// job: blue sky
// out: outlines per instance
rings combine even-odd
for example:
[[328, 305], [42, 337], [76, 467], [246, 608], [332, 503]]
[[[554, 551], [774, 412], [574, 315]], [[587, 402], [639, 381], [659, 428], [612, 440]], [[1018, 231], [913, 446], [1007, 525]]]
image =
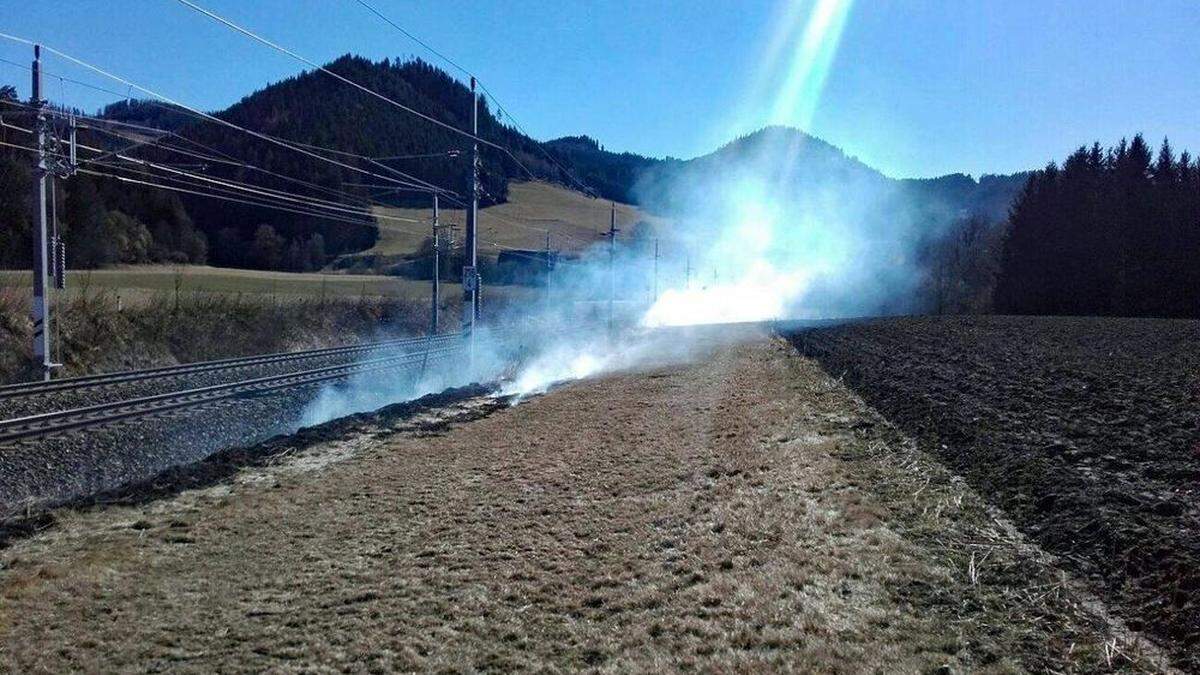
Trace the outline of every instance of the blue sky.
[[[1200, 4], [1194, 0], [861, 0], [846, 3], [840, 30], [824, 38], [820, 76], [791, 91], [786, 86], [814, 8], [840, 0], [636, 1], [369, 0], [383, 12], [476, 73], [534, 137], [543, 139], [586, 132], [611, 149], [689, 158], [772, 121], [799, 125], [890, 175], [900, 177], [1013, 171], [1037, 167], [1092, 139], [1108, 143], [1141, 130], [1156, 144], [1167, 134], [1175, 146], [1200, 151]], [[0, 0], [0, 31], [42, 41], [192, 105], [207, 109], [221, 109], [249, 92], [298, 71], [303, 65], [241, 37], [171, 0], [77, 0], [35, 3]], [[195, 0], [320, 62], [351, 51], [371, 57], [430, 55], [350, 0]], [[49, 95], [90, 111], [113, 98], [50, 79]], [[46, 69], [119, 90], [123, 87], [50, 58]], [[23, 97], [28, 94], [28, 72], [0, 62], [0, 81], [18, 84]], [[0, 58], [28, 63], [29, 48], [2, 42]]]

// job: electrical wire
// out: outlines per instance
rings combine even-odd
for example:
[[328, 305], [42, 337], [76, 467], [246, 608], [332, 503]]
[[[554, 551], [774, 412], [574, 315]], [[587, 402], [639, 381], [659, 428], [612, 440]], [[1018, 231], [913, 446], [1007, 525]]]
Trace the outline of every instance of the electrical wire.
[[[124, 156], [117, 157], [176, 176], [188, 178], [196, 182], [243, 192], [263, 197], [294, 203], [310, 208], [323, 209], [336, 212], [347, 213], [403, 222], [421, 222], [416, 220], [392, 216], [382, 216], [367, 210], [349, 207], [325, 200], [307, 197], [261, 187], [204, 176], [143, 160], [133, 160]], [[103, 165], [118, 168], [123, 166], [100, 162]]]
[[317, 217], [354, 224], [366, 227], [376, 227], [371, 221], [364, 221], [328, 214], [322, 214], [307, 212], [301, 209], [269, 204], [262, 202], [206, 192], [133, 178], [112, 173], [85, 169], [78, 169], [79, 173], [116, 180], [121, 182], [134, 184], [215, 199], [297, 214]]
[[311, 145], [297, 141], [288, 141], [298, 146], [342, 156], [347, 156], [362, 160], [403, 179], [410, 182], [413, 186], [424, 186], [426, 191], [446, 195], [460, 196], [456, 192], [416, 177], [384, 164], [371, 157], [356, 153]]
[[[516, 118], [502, 106], [500, 101], [487, 87], [485, 83], [472, 72], [459, 64], [392, 20], [364, 0], [354, 0], [360, 5], [404, 35], [461, 72], [475, 80], [485, 95], [492, 100], [498, 112], [512, 120], [513, 126], [525, 136], [530, 137]], [[563, 166], [548, 153], [539, 141], [534, 140], [535, 145], [546, 158], [562, 171], [564, 175], [589, 195], [596, 192], [574, 176], [570, 170]]]
[[[492, 218], [520, 227], [541, 233], [546, 231], [543, 229], [534, 227], [493, 213], [489, 213], [485, 211], [480, 211], [480, 216], [485, 216]], [[382, 219], [413, 223], [422, 221], [404, 218], [371, 212], [362, 214]], [[505, 250], [516, 251], [524, 250], [500, 244], [481, 238], [476, 239], [482, 243], [487, 244], [495, 248], [501, 248]], [[586, 244], [593, 243], [582, 240], [565, 233], [559, 233], [559, 237], [565, 237]], [[31, 134], [33, 131], [25, 129], [0, 121], [5, 126]], [[403, 228], [395, 228], [413, 234], [421, 235], [410, 230], [403, 230]], [[465, 204], [456, 200], [450, 200], [452, 201], [465, 208]], [[92, 151], [97, 150], [88, 146], [80, 146]], [[319, 215], [312, 213], [306, 212], [301, 215]], [[358, 221], [350, 221], [360, 225], [365, 223]], [[265, 205], [254, 201], [254, 204], [266, 206]], [[243, 201], [242, 203], [252, 203]], [[29, 149], [22, 146], [23, 149]], [[209, 177], [201, 177], [206, 179]]]
[[[265, 202], [230, 197], [193, 190], [188, 190], [134, 179], [110, 173], [81, 169], [77, 169], [79, 173], [111, 178], [127, 182], [192, 194], [198, 196], [211, 197], [256, 206], [291, 212], [302, 215], [307, 215], [332, 219], [364, 226], [377, 226], [372, 221], [355, 219], [331, 214], [326, 214], [304, 210], [296, 207], [286, 207]], [[0, 146], [22, 150], [35, 154], [39, 152], [37, 148], [0, 141]], [[106, 167], [113, 167], [136, 173], [162, 178], [153, 174], [123, 167], [102, 163]], [[68, 159], [68, 156], [61, 153], [47, 152], [47, 155], [62, 159]], [[208, 188], [212, 190], [219, 190], [223, 192], [229, 192], [218, 188]]]
[[[152, 187], [173, 190], [180, 186], [190, 188], [189, 190], [176, 190], [199, 196], [225, 200], [263, 208], [278, 210], [303, 215], [350, 223], [366, 227], [376, 227], [375, 223], [369, 220], [311, 210], [301, 205], [286, 205], [249, 197], [235, 190], [201, 184], [181, 178], [156, 174], [124, 166], [107, 163], [97, 165], [110, 171], [108, 172], [80, 169], [80, 173], [87, 173], [132, 182], [136, 181], [125, 174], [132, 174], [156, 179], [173, 185], [145, 181], [140, 184]], [[125, 173], [112, 173], [118, 170]]]
[[[299, 208], [295, 208], [232, 196], [220, 188], [209, 188], [208, 192], [190, 188], [199, 186], [185, 183], [191, 187], [168, 185], [119, 174], [80, 168], [78, 173], [115, 180], [121, 182], [219, 200], [281, 211], [299, 215], [306, 215], [368, 227], [376, 227], [374, 222], [323, 213], [315, 213]], [[479, 242], [498, 250], [508, 251], [514, 256], [545, 263], [544, 258], [530, 253], [529, 249], [522, 249], [481, 238]], [[108, 168], [160, 178], [160, 180], [173, 180], [169, 177], [159, 177], [149, 173], [109, 164], [103, 164]], [[39, 152], [36, 148], [0, 141], [0, 146], [18, 149], [33, 153]], [[426, 236], [427, 233], [395, 228], [415, 236]], [[447, 254], [461, 248], [463, 244], [454, 242]], [[410, 222], [423, 222], [418, 220], [406, 219]], [[409, 260], [420, 260], [429, 255]], [[66, 158], [58, 153], [49, 153]], [[174, 182], [183, 182], [175, 178]]]
[[[181, 140], [222, 155], [234, 162], [249, 167], [246, 163], [236, 159], [224, 152], [208, 147], [179, 133], [126, 122], [89, 116], [76, 113], [77, 118], [143, 130], [169, 134]], [[282, 138], [261, 132], [254, 132], [258, 135], [269, 138], [284, 144], [294, 145], [317, 151], [369, 161], [373, 158], [357, 153], [318, 146]], [[155, 100], [142, 100], [141, 102], [155, 106], [167, 111], [185, 115], [200, 121], [212, 121], [208, 114], [195, 111], [176, 103], [165, 105]], [[43, 69], [43, 74], [50, 76], [127, 100], [128, 96], [112, 90], [62, 76]], [[390, 173], [410, 181], [418, 181], [426, 186], [424, 191], [435, 191], [452, 194], [458, 194], [386, 166], [378, 165]], [[31, 70], [30, 66], [9, 60], [0, 58], [0, 61], [27, 70]], [[31, 44], [29, 41], [0, 33], [0, 37]], [[4, 101], [11, 104], [32, 109], [32, 107], [18, 102]], [[301, 180], [290, 178], [294, 181]]]
[[[200, 119], [217, 123], [250, 135], [254, 137], [306, 155], [322, 161], [338, 165], [351, 170], [402, 185], [401, 181], [391, 178], [322, 156], [306, 149], [317, 147], [298, 142], [289, 141], [275, 137], [240, 126], [194, 108], [100, 68], [52, 47], [42, 46], [47, 51], [75, 64], [126, 85], [132, 89], [136, 89], [151, 96], [159, 99]], [[425, 119], [483, 144], [503, 151], [532, 178], [536, 178], [507, 148], [491, 142], [442, 122], [405, 106], [310, 61], [281, 46], [271, 42], [187, 0], [176, 0], [223, 24], [256, 40], [286, 54], [376, 97], [415, 114]], [[320, 151], [343, 155], [351, 155], [375, 164], [388, 171], [406, 175], [382, 164], [372, 158], [329, 148], [320, 148]], [[495, 214], [486, 214], [489, 216], [516, 226], [540, 232], [544, 230]], [[158, 185], [152, 185], [147, 182], [116, 176], [110, 176], [127, 182], [136, 182], [166, 189], [173, 189], [203, 196], [207, 196], [195, 191], [190, 191]], [[0, 32], [0, 38], [6, 39], [31, 46], [36, 44], [32, 41], [5, 33]], [[453, 197], [447, 196], [448, 200], [465, 208], [466, 204]], [[584, 241], [565, 233], [559, 235], [578, 241]], [[227, 197], [227, 200], [245, 203], [252, 203]], [[281, 210], [287, 210], [277, 206], [269, 206], [265, 208], [275, 208]], [[502, 245], [484, 241], [495, 247]], [[435, 189], [442, 190], [436, 186], [426, 183]], [[99, 175], [106, 175], [99, 172], [90, 172]], [[89, 85], [72, 80], [78, 84]], [[410, 184], [403, 187], [414, 187]], [[504, 247], [515, 251], [520, 250]], [[21, 146], [12, 146], [27, 149]], [[379, 217], [377, 213], [372, 216]]]
[[[369, 207], [374, 205], [368, 200], [341, 192], [313, 183], [261, 168], [244, 161], [214, 157], [167, 145], [161, 142], [162, 138], [147, 139], [84, 123], [81, 127], [126, 140], [136, 141], [135, 146], [147, 145], [205, 161], [219, 163], [264, 173], [285, 181], [294, 182], [316, 190], [361, 203], [362, 207]], [[122, 125], [134, 127], [138, 129], [156, 132], [186, 141], [218, 154], [227, 154], [171, 132], [141, 125]], [[100, 156], [87, 159], [82, 162], [94, 162], [107, 156], [123, 154], [126, 150], [112, 151]], [[148, 160], [126, 157], [122, 159], [135, 162], [144, 162]], [[84, 119], [107, 123], [103, 119], [82, 116]], [[80, 147], [99, 153], [98, 149], [81, 144]], [[8, 125], [20, 131], [31, 132], [12, 125]], [[414, 186], [413, 189], [425, 192], [424, 188]], [[15, 105], [32, 108], [18, 103], [6, 102]], [[294, 197], [304, 197], [291, 193], [284, 193]], [[271, 189], [264, 186], [253, 186], [267, 190]], [[384, 218], [396, 219], [385, 215]]]
[[[112, 179], [123, 182], [242, 204], [352, 224], [360, 226], [378, 228], [378, 222], [371, 220], [354, 218], [324, 211], [310, 210], [315, 207], [320, 208], [329, 208], [319, 205], [302, 204], [296, 205], [283, 205], [258, 199], [245, 198], [233, 189], [208, 185], [198, 184], [170, 176], [163, 176], [101, 161], [100, 165], [113, 171], [117, 170], [176, 183], [181, 183], [184, 187], [153, 182], [114, 173], [84, 169], [76, 169], [79, 173]], [[0, 141], [0, 146], [15, 148], [35, 154], [39, 151], [35, 148]], [[384, 219], [412, 223], [420, 223], [424, 221], [385, 215]], [[396, 226], [391, 227], [420, 237], [424, 234]], [[356, 214], [371, 218], [382, 217], [374, 212], [361, 212]], [[66, 155], [51, 152], [47, 154], [63, 159], [68, 159]], [[28, 133], [33, 133], [6, 123], [6, 126]]]
[[402, 27], [380, 12], [375, 8], [362, 0], [355, 0], [362, 6], [401, 33], [458, 70], [469, 77], [475, 77], [472, 72], [457, 63]]
[[[75, 64], [175, 106], [186, 109], [206, 120], [243, 132], [259, 139], [359, 173], [394, 182], [399, 182], [392, 178], [323, 156], [284, 140], [240, 126], [211, 114], [199, 110], [84, 61], [62, 51], [45, 45], [39, 45], [46, 51]], [[0, 32], [0, 38], [31, 46], [37, 46], [40, 44], [27, 39]]]
[[180, 3], [243, 35], [284, 54], [359, 90], [371, 96], [438, 126], [482, 144], [504, 152], [515, 163], [532, 179], [537, 177], [504, 146], [485, 139], [473, 133], [465, 131], [401, 103], [335, 72], [291, 50], [261, 36], [217, 14], [198, 5], [190, 0], [175, 0]]
[[405, 160], [444, 157], [458, 157], [463, 151], [455, 149], [453, 150], [434, 153], [417, 154], [377, 157], [371, 158], [377, 161], [382, 161]]
[[[115, 75], [54, 48], [43, 46], [47, 51], [76, 64], [162, 100], [174, 106], [188, 111], [200, 119], [216, 122], [259, 138], [296, 151], [306, 155], [375, 177], [401, 184], [403, 181], [387, 177], [318, 155], [308, 149], [320, 151], [364, 160], [384, 170], [428, 187], [432, 191], [443, 193], [453, 203], [466, 207], [465, 203], [453, 197], [454, 193], [389, 167], [369, 157], [344, 151], [316, 146], [296, 141], [290, 141], [245, 128], [183, 104], [119, 76]], [[186, 0], [178, 0], [222, 23], [285, 52], [285, 49], [267, 41], [232, 23]], [[469, 134], [465, 134], [470, 137], [493, 147], [497, 147], [505, 152], [533, 178], [532, 173], [517, 161], [507, 149]], [[0, 37], [28, 45], [35, 45], [32, 41], [0, 32]], [[340, 79], [345, 79], [326, 69], [306, 61], [311, 65]], [[529, 229], [536, 229], [526, 225], [496, 216], [512, 224]], [[361, 85], [345, 80], [357, 87], [369, 91]], [[406, 187], [414, 187], [410, 182]], [[570, 235], [564, 235], [574, 240]], [[437, 122], [445, 127], [444, 123]], [[377, 96], [383, 96], [370, 92]]]
[[[93, 152], [100, 153], [97, 157], [82, 159], [79, 164], [97, 163], [113, 166], [102, 161], [110, 156], [178, 176], [183, 176], [202, 182], [251, 193], [260, 196], [300, 204], [311, 208], [356, 214], [378, 219], [402, 222], [422, 222], [417, 220], [376, 213], [368, 208], [352, 208], [340, 203], [309, 196], [296, 194], [261, 186], [196, 174], [147, 160], [128, 156], [124, 151], [109, 152], [84, 144], [77, 143], [77, 147]], [[32, 135], [32, 130], [28, 130], [5, 123], [6, 126]]]
[[[195, 159], [259, 172], [282, 180], [299, 184], [312, 189], [353, 201], [359, 202], [366, 206], [372, 205], [370, 200], [343, 192], [305, 180], [292, 177], [239, 160], [216, 157], [164, 144], [158, 143], [154, 147]], [[127, 135], [115, 131], [81, 124], [81, 128], [87, 128], [120, 138], [129, 139]], [[217, 150], [197, 143], [201, 147], [215, 153], [224, 154]], [[174, 135], [172, 136], [183, 140], [189, 140], [185, 137]], [[414, 186], [412, 189], [426, 190]]]

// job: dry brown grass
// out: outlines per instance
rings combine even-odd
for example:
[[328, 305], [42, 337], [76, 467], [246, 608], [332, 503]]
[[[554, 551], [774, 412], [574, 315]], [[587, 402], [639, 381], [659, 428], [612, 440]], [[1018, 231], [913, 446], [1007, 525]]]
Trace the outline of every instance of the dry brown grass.
[[[183, 296], [240, 295], [251, 297], [265, 297], [279, 300], [356, 298], [366, 296], [420, 300], [430, 296], [429, 282], [382, 275], [315, 273], [297, 273], [191, 266], [138, 265], [105, 269], [68, 272], [67, 289], [64, 294], [67, 299], [102, 291], [110, 291], [121, 296], [126, 303], [138, 303], [166, 294], [173, 296], [177, 291]], [[32, 274], [27, 271], [0, 271], [0, 287], [6, 287], [13, 293], [28, 292]], [[445, 294], [461, 294], [460, 285], [443, 281]], [[504, 294], [511, 289], [499, 288], [491, 290]]]
[[[837, 382], [778, 343], [760, 343], [722, 350], [696, 364], [580, 383], [463, 425], [379, 427], [368, 423], [345, 438], [296, 448], [318, 472], [280, 466], [216, 487], [145, 506], [65, 515], [61, 528], [6, 550], [0, 558], [0, 662], [10, 669], [243, 669], [508, 670], [512, 669], [894, 671], [1153, 668], [1091, 605], [1087, 595], [995, 518], [968, 490], [882, 423]], [[322, 455], [343, 457], [325, 466], [311, 458]]]
[[[61, 324], [53, 339], [55, 357], [66, 365], [59, 376], [309, 348], [404, 335], [422, 334], [428, 330], [430, 282], [378, 276], [279, 273], [199, 267], [137, 267], [73, 273], [68, 292], [54, 292], [54, 311]], [[0, 382], [30, 378], [31, 337], [29, 272], [0, 272]], [[512, 286], [496, 286], [487, 288], [486, 314], [499, 316], [509, 305], [537, 295], [537, 289]], [[461, 301], [460, 285], [442, 283], [442, 330], [455, 329]], [[27, 285], [3, 285], [21, 280]]]
[[[397, 336], [421, 334], [428, 330], [429, 312], [427, 303], [373, 296], [275, 299], [265, 296], [226, 294], [188, 294], [154, 293], [133, 304], [111, 291], [100, 290], [70, 296], [56, 306], [57, 330], [52, 331], [53, 356], [65, 366], [56, 375], [65, 376], [157, 366], [212, 359], [313, 348]], [[37, 375], [31, 369], [32, 352], [28, 294], [4, 290], [0, 292], [0, 382], [28, 379]], [[452, 316], [458, 298], [447, 297], [448, 316]]]

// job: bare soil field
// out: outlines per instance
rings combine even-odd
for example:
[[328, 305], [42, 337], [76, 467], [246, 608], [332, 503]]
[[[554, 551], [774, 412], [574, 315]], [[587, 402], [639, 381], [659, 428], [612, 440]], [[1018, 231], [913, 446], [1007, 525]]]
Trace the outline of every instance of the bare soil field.
[[979, 493], [1003, 508], [1019, 527], [1076, 573], [1083, 575], [1127, 618], [1129, 625], [1157, 636], [1174, 654], [1180, 667], [1200, 671], [1200, 334], [1200, 322], [1094, 318], [960, 317], [881, 320], [797, 333], [792, 339], [802, 352], [815, 357], [900, 428], [966, 478]]
[[191, 489], [147, 499], [55, 512], [56, 525], [0, 550], [0, 669], [16, 671], [111, 670], [575, 670], [868, 671], [1159, 670], [1168, 667], [1154, 647], [1107, 614], [1100, 602], [957, 478], [786, 342], [761, 337], [721, 347], [697, 362], [579, 382], [519, 403], [483, 396], [429, 408], [405, 407], [319, 427], [242, 454], [260, 459], [197, 481], [169, 479]]

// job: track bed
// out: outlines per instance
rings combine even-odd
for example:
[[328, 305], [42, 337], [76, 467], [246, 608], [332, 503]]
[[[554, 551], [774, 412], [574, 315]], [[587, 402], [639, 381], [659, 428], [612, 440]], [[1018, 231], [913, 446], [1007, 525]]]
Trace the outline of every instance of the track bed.
[[1064, 558], [1066, 565], [1091, 578], [1128, 618], [1131, 628], [1143, 628], [1170, 646], [1182, 667], [1200, 670], [1200, 434], [1197, 427], [1200, 374], [1200, 322], [1092, 318], [960, 317], [883, 320], [796, 332], [791, 338], [801, 351], [820, 360], [833, 377], [841, 376], [870, 404], [966, 478], [985, 496], [1000, 506], [1047, 550]]

